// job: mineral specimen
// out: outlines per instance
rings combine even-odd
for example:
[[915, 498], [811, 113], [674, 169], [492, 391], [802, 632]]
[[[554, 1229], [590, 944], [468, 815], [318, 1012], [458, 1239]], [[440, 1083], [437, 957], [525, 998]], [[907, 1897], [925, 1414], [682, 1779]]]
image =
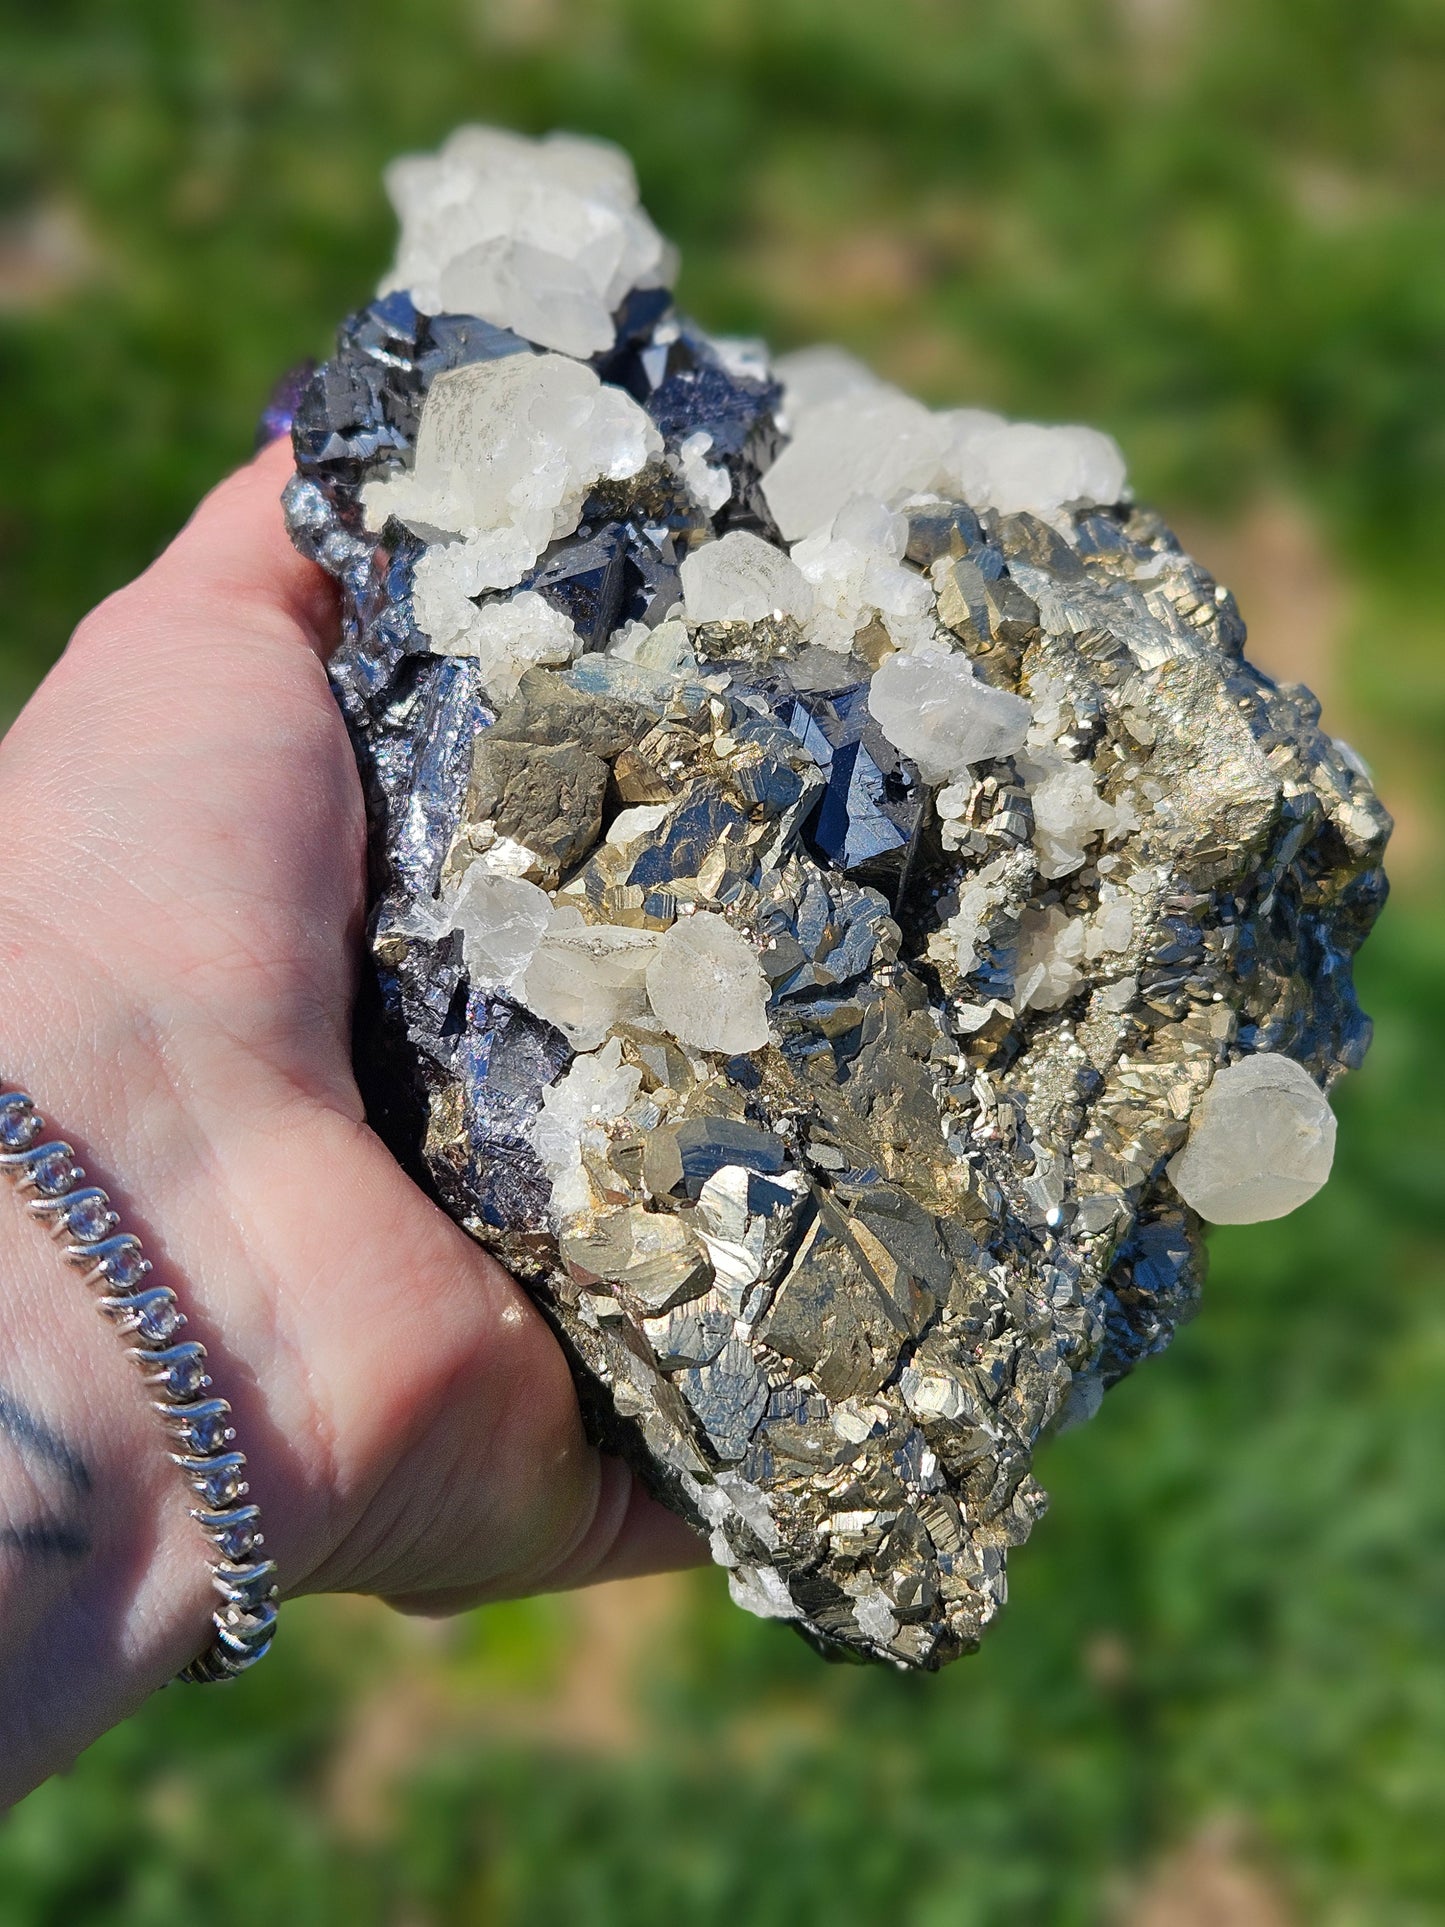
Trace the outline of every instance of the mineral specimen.
[[586, 141], [467, 130], [390, 174], [403, 229], [396, 268], [299, 401], [288, 511], [296, 541], [342, 583], [345, 635], [330, 668], [364, 774], [372, 829], [371, 973], [358, 1022], [359, 1067], [373, 1119], [411, 1171], [530, 1287], [571, 1355], [595, 1433], [706, 1533], [743, 1606], [793, 1622], [820, 1646], [930, 1669], [973, 1647], [1005, 1597], [1005, 1559], [1045, 1506], [1031, 1467], [1041, 1437], [1094, 1412], [1104, 1389], [1166, 1343], [1199, 1294], [1202, 1223], [1279, 1215], [1326, 1178], [1335, 1127], [1324, 1093], [1367, 1045], [1349, 962], [1382, 902], [1385, 818], [1354, 755], [1321, 732], [1313, 698], [1250, 667], [1235, 601], [1127, 491], [1119, 449], [1098, 431], [1011, 424], [976, 409], [933, 413], [832, 348], [781, 357], [704, 334], [671, 305], [671, 262], [620, 152]]

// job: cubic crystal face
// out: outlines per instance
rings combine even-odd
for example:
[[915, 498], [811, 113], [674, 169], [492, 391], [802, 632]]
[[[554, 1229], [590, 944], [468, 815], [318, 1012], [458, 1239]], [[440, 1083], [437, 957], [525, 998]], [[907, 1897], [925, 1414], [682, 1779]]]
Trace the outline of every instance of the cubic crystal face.
[[792, 1622], [820, 1646], [931, 1669], [974, 1647], [1005, 1597], [1004, 1563], [1045, 1505], [1031, 1467], [1040, 1438], [1083, 1417], [1195, 1307], [1202, 1270], [1201, 1221], [1277, 1216], [1323, 1183], [1334, 1141], [1326, 1091], [1368, 1043], [1348, 966], [1382, 901], [1386, 819], [1355, 757], [1321, 732], [1313, 698], [1250, 667], [1235, 602], [1127, 492], [1119, 450], [1098, 431], [1012, 424], [973, 408], [933, 413], [834, 349], [770, 360], [758, 344], [710, 339], [671, 306], [670, 260], [615, 149], [472, 130], [391, 172], [404, 238], [386, 293], [350, 321], [297, 407], [290, 528], [343, 587], [344, 637], [330, 668], [365, 780], [372, 833], [371, 973], [358, 1023], [359, 1069], [373, 1119], [411, 1172], [530, 1288], [569, 1351], [595, 1434], [707, 1535], [741, 1605]]

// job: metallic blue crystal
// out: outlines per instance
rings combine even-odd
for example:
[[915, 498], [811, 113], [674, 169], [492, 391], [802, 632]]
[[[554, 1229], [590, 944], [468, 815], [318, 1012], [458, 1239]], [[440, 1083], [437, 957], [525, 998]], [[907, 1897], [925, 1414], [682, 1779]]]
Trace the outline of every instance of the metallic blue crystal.
[[477, 664], [465, 658], [415, 658], [411, 680], [383, 711], [372, 743], [371, 766], [386, 807], [386, 849], [398, 876], [414, 894], [431, 898], [439, 882], [442, 864], [461, 812], [476, 735], [494, 719], [483, 696]]
[[317, 364], [308, 358], [289, 371], [274, 387], [257, 424], [256, 445], [258, 449], [274, 440], [291, 433], [300, 403], [316, 372]]
[[572, 1060], [572, 1051], [558, 1031], [496, 993], [472, 993], [457, 1057], [467, 1115], [467, 1137], [471, 1150], [467, 1189], [487, 1224], [502, 1230], [525, 1229], [544, 1218], [550, 1196], [550, 1186], [528, 1141], [528, 1132], [541, 1107], [542, 1095]]
[[822, 861], [885, 888], [895, 901], [922, 818], [925, 792], [912, 765], [902, 759], [877, 726], [867, 706], [867, 681], [854, 681], [833, 692], [777, 690], [775, 710], [783, 724], [807, 750], [826, 779], [822, 796], [804, 831], [805, 843]]
[[747, 818], [726, 798], [714, 790], [700, 788], [668, 821], [666, 838], [643, 849], [628, 874], [628, 882], [645, 887], [665, 884], [679, 877], [696, 876], [704, 859], [718, 844], [729, 840], [740, 845], [747, 828]]
[[621, 532], [614, 526], [588, 538], [571, 538], [554, 545], [535, 570], [522, 580], [521, 588], [538, 592], [573, 623], [589, 650], [601, 648], [617, 624], [624, 593], [625, 554]]

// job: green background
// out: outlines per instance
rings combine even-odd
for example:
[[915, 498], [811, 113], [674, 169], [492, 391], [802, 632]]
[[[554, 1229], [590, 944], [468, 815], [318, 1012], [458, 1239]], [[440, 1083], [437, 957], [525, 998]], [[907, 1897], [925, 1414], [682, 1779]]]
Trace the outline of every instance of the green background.
[[1138, 1927], [1445, 1920], [1445, 1322], [1440, 1211], [1442, 1045], [1438, 842], [1445, 665], [1438, 620], [1445, 520], [1445, 13], [1436, 0], [830, 0], [362, 0], [309, 6], [300, 0], [3, 0], [0, 23], [0, 719], [14, 711], [88, 605], [147, 561], [205, 486], [243, 455], [264, 391], [374, 283], [391, 247], [379, 167], [469, 117], [602, 132], [630, 146], [654, 214], [684, 247], [683, 298], [709, 325], [795, 342], [835, 336], [932, 399], [1101, 423], [1124, 442], [1134, 479], [1240, 594], [1265, 666], [1313, 681], [1397, 812], [1396, 897], [1359, 973], [1380, 1034], [1368, 1067], [1344, 1092], [1335, 1182], [1288, 1222], [1219, 1234], [1202, 1318], [1042, 1464], [1054, 1508], [1013, 1564], [1013, 1599], [981, 1656], [928, 1681], [823, 1666], [786, 1632], [736, 1614], [714, 1574], [496, 1609], [442, 1626], [399, 1622], [356, 1600], [293, 1606], [273, 1660], [224, 1696], [169, 1693], [20, 1807], [0, 1834], [0, 1927], [229, 1923], [819, 1923], [1123, 1922]]

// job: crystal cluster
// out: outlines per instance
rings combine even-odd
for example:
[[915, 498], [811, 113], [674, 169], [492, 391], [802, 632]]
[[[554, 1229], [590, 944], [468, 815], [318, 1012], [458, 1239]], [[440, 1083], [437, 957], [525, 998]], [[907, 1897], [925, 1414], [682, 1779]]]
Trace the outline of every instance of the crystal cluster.
[[1119, 449], [1098, 431], [1011, 423], [978, 410], [930, 411], [834, 348], [770, 358], [758, 343], [709, 338], [672, 306], [670, 253], [641, 209], [626, 158], [593, 142], [470, 129], [390, 175], [403, 230], [395, 269], [301, 397], [287, 510], [296, 541], [341, 581], [346, 627], [331, 673], [355, 739], [372, 818], [371, 972], [359, 1020], [359, 1063], [373, 1118], [410, 1170], [532, 1289], [572, 1357], [594, 1431], [707, 1535], [740, 1603], [838, 1649], [930, 1669], [973, 1647], [1005, 1597], [1005, 1559], [1045, 1506], [1031, 1466], [1041, 1436], [1093, 1413], [1105, 1388], [1166, 1342], [1199, 1293], [1202, 1223], [1278, 1216], [1325, 1181], [1334, 1142], [1326, 1089], [1366, 1048], [1349, 961], [1380, 906], [1386, 819], [1355, 756], [1321, 732], [1313, 699], [1250, 668], [1235, 602], [1128, 493]]

